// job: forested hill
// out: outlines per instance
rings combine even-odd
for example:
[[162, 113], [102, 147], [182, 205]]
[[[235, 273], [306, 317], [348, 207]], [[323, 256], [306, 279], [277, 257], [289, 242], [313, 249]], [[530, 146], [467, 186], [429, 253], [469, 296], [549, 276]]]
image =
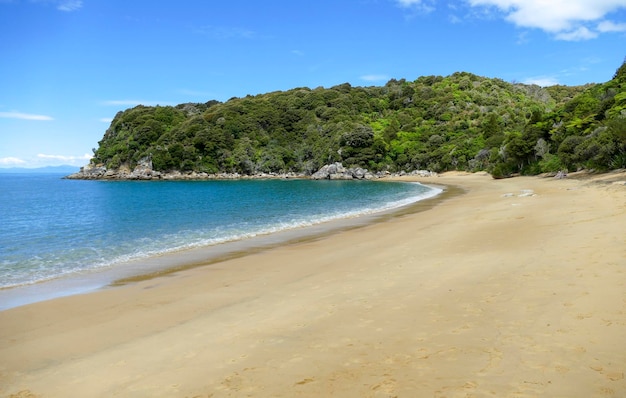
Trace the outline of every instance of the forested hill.
[[532, 174], [568, 169], [589, 168], [603, 170], [626, 167], [626, 61], [607, 83], [573, 87], [559, 86], [544, 88], [532, 85], [516, 84], [466, 73], [455, 73], [449, 76], [424, 76], [414, 81], [392, 80], [383, 86], [369, 87], [354, 87], [347, 83], [329, 88], [298, 88], [287, 91], [231, 99], [223, 103], [212, 101], [203, 104], [189, 103], [176, 106], [137, 107], [118, 113], [95, 150], [91, 165], [116, 169], [122, 166], [133, 168], [141, 159], [150, 158], [155, 171], [236, 172], [242, 174], [295, 172], [311, 174], [325, 164], [340, 161], [347, 167], [358, 166], [373, 170], [407, 171], [425, 169], [439, 172], [449, 170], [489, 171], [497, 177], [516, 173]]

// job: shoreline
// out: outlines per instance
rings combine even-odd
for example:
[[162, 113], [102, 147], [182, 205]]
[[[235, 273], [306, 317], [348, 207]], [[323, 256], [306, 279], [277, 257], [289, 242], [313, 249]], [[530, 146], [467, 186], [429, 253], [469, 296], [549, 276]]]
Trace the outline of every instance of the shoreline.
[[[210, 265], [278, 247], [322, 238], [331, 234], [385, 221], [387, 219], [415, 212], [424, 211], [450, 195], [445, 186], [439, 186], [425, 182], [421, 185], [442, 191], [433, 195], [406, 205], [378, 211], [324, 221], [302, 227], [297, 227], [264, 234], [207, 245], [170, 251], [118, 263], [111, 266], [93, 269], [25, 285], [8, 287], [0, 287], [0, 311], [47, 300], [79, 294], [85, 294], [110, 287], [164, 276], [189, 269]], [[416, 182], [390, 178], [376, 182]], [[455, 187], [451, 189], [456, 194], [460, 194]]]
[[[400, 207], [357, 216], [331, 220], [308, 226], [271, 233], [251, 238], [191, 249], [166, 254], [158, 257], [170, 257], [171, 261], [168, 266], [162, 267], [150, 272], [141, 273], [112, 281], [108, 286], [120, 286], [131, 283], [153, 279], [195, 268], [208, 266], [285, 246], [300, 244], [326, 238], [335, 234], [365, 227], [391, 219], [428, 210], [442, 201], [454, 196], [461, 195], [462, 191], [458, 187], [448, 186], [440, 186], [422, 183], [422, 185], [442, 190], [437, 194]], [[193, 260], [180, 261], [187, 253], [197, 253]], [[224, 249], [211, 254], [207, 252], [218, 247], [223, 247]]]
[[[0, 397], [16, 394], [51, 397], [84, 396], [278, 396], [390, 397], [395, 396], [623, 396], [626, 392], [626, 357], [623, 352], [623, 336], [626, 331], [626, 270], [623, 228], [626, 223], [626, 172], [559, 180], [533, 177], [493, 180], [488, 176], [449, 172], [436, 178], [438, 184], [462, 187], [467, 193], [441, 201], [427, 211], [405, 215], [314, 239], [276, 247], [220, 262], [78, 296], [67, 297], [0, 311]], [[434, 180], [412, 179], [427, 184]]]

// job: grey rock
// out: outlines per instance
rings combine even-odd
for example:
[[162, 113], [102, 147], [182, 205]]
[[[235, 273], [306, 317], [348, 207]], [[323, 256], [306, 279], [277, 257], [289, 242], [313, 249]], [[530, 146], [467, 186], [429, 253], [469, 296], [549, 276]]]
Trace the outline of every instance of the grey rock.
[[319, 180], [325, 179], [338, 180], [365, 179], [372, 179], [377, 177], [366, 169], [358, 167], [352, 168], [346, 168], [339, 162], [336, 163], [325, 165], [321, 167], [318, 171], [311, 175], [310, 179]]

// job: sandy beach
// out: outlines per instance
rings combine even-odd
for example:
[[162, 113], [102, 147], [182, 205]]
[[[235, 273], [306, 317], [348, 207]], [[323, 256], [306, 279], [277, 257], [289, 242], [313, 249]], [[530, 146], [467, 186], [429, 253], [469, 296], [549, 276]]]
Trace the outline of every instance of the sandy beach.
[[626, 171], [595, 176], [569, 176], [564, 179], [529, 177], [495, 180], [485, 174], [448, 173], [415, 181], [462, 188], [466, 193], [437, 199], [431, 209], [307, 241], [281, 246], [229, 260], [85, 294], [49, 300], [0, 312], [0, 397], [518, 397], [625, 397], [626, 389]]

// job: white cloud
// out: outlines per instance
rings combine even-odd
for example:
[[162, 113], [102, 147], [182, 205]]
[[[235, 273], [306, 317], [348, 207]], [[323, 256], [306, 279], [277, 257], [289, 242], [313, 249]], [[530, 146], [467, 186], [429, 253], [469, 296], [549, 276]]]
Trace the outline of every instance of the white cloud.
[[58, 2], [57, 7], [58, 10], [69, 12], [77, 10], [81, 8], [82, 6], [82, 1], [80, 0], [63, 0]]
[[[83, 4], [83, 0], [30, 0], [31, 2], [55, 6], [58, 10], [66, 12], [72, 12], [82, 8]], [[10, 1], [2, 0], [1, 2], [12, 2]]]
[[449, 15], [448, 19], [450, 23], [454, 24], [458, 24], [462, 22], [462, 19], [459, 17], [455, 15]]
[[54, 120], [52, 117], [44, 115], [33, 114], [29, 114], [15, 111], [9, 112], [0, 112], [0, 118], [6, 118], [26, 120], [49, 121]]
[[0, 165], [7, 166], [23, 165], [27, 163], [27, 162], [21, 159], [13, 157], [3, 157], [5, 158], [0, 158]]
[[582, 26], [574, 30], [567, 32], [562, 32], [555, 34], [555, 38], [566, 41], [578, 41], [592, 39], [597, 37], [598, 33], [594, 32], [583, 26]]
[[382, 74], [370, 74], [366, 75], [360, 76], [360, 79], [366, 81], [371, 82], [384, 81], [388, 81], [389, 79], [390, 78], [386, 75]]
[[100, 118], [99, 121], [105, 123], [110, 123], [114, 120], [111, 118]]
[[597, 29], [600, 32], [625, 32], [626, 30], [626, 23], [616, 23], [609, 21], [603, 21], [598, 24]]
[[533, 84], [536, 85], [543, 87], [558, 85], [559, 83], [557, 79], [553, 77], [532, 77], [527, 79], [522, 83], [531, 85]]
[[428, 13], [436, 9], [430, 3], [434, 3], [434, 0], [393, 0], [397, 5], [403, 8], [416, 10]]
[[400, 6], [405, 7], [409, 7], [417, 5], [420, 5], [422, 2], [422, 0], [396, 0], [396, 1]]
[[527, 32], [522, 32], [518, 34], [516, 43], [520, 45], [528, 42], [528, 37]]
[[15, 157], [8, 157], [0, 158], [0, 167], [20, 167], [33, 168], [49, 166], [67, 165], [76, 166], [82, 166], [88, 163], [94, 155], [89, 154], [79, 155], [78, 156], [64, 155], [42, 154], [40, 153], [33, 157], [29, 156], [26, 160]]
[[93, 155], [87, 154], [80, 156], [53, 155], [43, 154], [38, 154], [36, 158], [47, 160], [55, 160], [65, 162], [72, 164], [76, 163], [78, 161], [87, 161], [91, 159]]
[[592, 30], [590, 23], [605, 19], [607, 15], [626, 7], [626, 0], [466, 0], [470, 6], [477, 7], [495, 8], [505, 14], [505, 19], [519, 27], [540, 29], [552, 34], [559, 40], [587, 40], [597, 37], [599, 32], [616, 31], [607, 29], [619, 27], [623, 32], [624, 24], [616, 24], [607, 20], [602, 22], [598, 27], [597, 31]]

